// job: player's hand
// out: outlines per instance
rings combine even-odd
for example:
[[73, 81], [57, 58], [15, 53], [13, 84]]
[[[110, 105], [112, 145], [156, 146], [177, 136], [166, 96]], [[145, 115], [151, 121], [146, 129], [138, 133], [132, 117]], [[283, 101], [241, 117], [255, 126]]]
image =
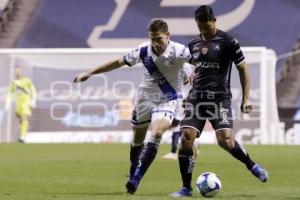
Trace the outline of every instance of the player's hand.
[[91, 75], [88, 73], [84, 72], [79, 74], [74, 78], [74, 83], [82, 82], [87, 80]]
[[187, 85], [192, 85], [193, 81], [195, 75], [194, 74], [188, 77], [188, 79], [182, 84], [186, 85], [189, 84]]
[[244, 113], [250, 113], [252, 110], [252, 106], [249, 100], [245, 100], [247, 101], [243, 101], [241, 104], [241, 111]]

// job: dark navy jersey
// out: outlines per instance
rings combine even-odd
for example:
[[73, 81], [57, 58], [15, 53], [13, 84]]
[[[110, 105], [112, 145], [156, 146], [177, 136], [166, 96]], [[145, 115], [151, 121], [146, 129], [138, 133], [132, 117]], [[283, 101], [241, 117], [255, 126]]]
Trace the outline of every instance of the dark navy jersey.
[[191, 41], [188, 46], [192, 57], [191, 63], [196, 66], [195, 73], [195, 77], [193, 83], [193, 87], [192, 91], [195, 93], [207, 92], [226, 93], [230, 94], [230, 80], [232, 64], [233, 62], [238, 65], [244, 62], [244, 56], [240, 48], [240, 45], [238, 41], [230, 36], [226, 33], [220, 30], [217, 30], [216, 35], [210, 40], [206, 41], [199, 37]]

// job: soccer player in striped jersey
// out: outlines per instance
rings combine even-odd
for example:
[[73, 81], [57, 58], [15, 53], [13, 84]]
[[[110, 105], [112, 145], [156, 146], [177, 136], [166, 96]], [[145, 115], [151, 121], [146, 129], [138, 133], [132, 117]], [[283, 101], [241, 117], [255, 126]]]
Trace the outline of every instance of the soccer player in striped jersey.
[[[134, 108], [132, 115], [131, 123], [133, 128], [133, 138], [130, 149], [130, 161], [131, 163], [129, 175], [129, 179], [126, 184], [126, 189], [129, 194], [133, 194], [138, 187], [139, 183], [156, 156], [163, 133], [169, 128], [173, 121], [176, 109], [179, 103], [181, 83], [180, 72], [182, 70], [184, 63], [189, 62], [191, 56], [188, 50], [184, 45], [171, 41], [168, 29], [168, 25], [162, 20], [157, 19], [150, 22], [148, 29], [150, 41], [142, 44], [133, 50], [125, 54], [124, 57], [100, 66], [76, 76], [74, 82], [86, 81], [90, 76], [119, 68], [125, 65], [132, 66], [138, 63], [143, 64], [144, 68], [143, 80], [138, 89]], [[144, 146], [144, 141], [150, 122], [151, 124], [151, 134], [150, 139]]]
[[238, 142], [234, 140], [232, 131], [233, 123], [232, 119], [231, 102], [230, 82], [232, 63], [234, 62], [239, 72], [240, 79], [243, 94], [241, 107], [241, 111], [247, 113], [251, 112], [252, 108], [249, 96], [249, 76], [244, 56], [238, 41], [225, 32], [217, 29], [215, 24], [216, 20], [212, 8], [205, 5], [198, 8], [195, 12], [195, 19], [200, 33], [198, 37], [190, 42], [188, 46], [192, 57], [192, 63], [196, 66], [194, 79], [192, 88], [187, 99], [185, 119], [181, 123], [181, 143], [178, 157], [183, 186], [180, 190], [169, 195], [173, 197], [186, 197], [192, 195], [191, 184], [193, 168], [194, 166], [193, 145], [195, 138], [200, 136], [206, 121], [209, 120], [215, 130], [217, 141], [220, 146], [234, 157], [244, 163], [248, 170], [262, 182], [266, 182], [268, 178], [268, 174], [266, 170], [252, 160], [244, 148]]

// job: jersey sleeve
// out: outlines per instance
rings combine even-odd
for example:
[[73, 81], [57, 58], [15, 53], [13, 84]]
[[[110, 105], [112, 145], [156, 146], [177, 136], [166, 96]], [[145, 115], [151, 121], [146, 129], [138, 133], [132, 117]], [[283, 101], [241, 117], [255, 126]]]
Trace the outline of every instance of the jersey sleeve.
[[136, 48], [126, 53], [123, 58], [124, 59], [124, 63], [129, 66], [132, 66], [136, 64], [141, 62], [140, 53], [140, 48], [138, 48], [140, 47]]
[[243, 63], [244, 61], [245, 63], [245, 58], [240, 46], [240, 44], [237, 39], [232, 39], [230, 43], [231, 49], [232, 60], [233, 60], [236, 66], [237, 66]]
[[34, 101], [36, 98], [36, 90], [35, 86], [32, 81], [33, 80], [29, 79], [29, 85], [31, 96], [31, 97]]

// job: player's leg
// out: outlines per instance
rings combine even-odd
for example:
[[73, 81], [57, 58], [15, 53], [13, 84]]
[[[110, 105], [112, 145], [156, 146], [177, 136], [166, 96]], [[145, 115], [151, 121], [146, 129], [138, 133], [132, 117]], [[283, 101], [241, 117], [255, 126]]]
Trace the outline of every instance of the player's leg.
[[150, 138], [148, 143], [145, 145], [139, 158], [139, 164], [135, 172], [133, 177], [128, 181], [126, 185], [128, 193], [133, 194], [136, 190], [142, 178], [152, 163], [156, 156], [163, 134], [170, 126], [174, 117], [174, 112], [176, 108], [177, 101], [169, 101], [171, 102], [166, 102], [158, 105], [154, 108], [151, 119], [151, 125], [152, 129]]
[[170, 152], [163, 156], [164, 159], [168, 159], [177, 160], [178, 157], [176, 151], [177, 153], [179, 139], [180, 137], [180, 127], [179, 123], [180, 123], [178, 120], [174, 119], [171, 126], [176, 125], [176, 126], [171, 128], [172, 133], [171, 142], [171, 148]]
[[20, 136], [19, 140], [20, 142], [24, 142], [25, 139], [27, 135], [29, 128], [29, 117], [26, 115], [22, 115], [19, 117], [20, 127]]
[[171, 123], [169, 120], [163, 119], [158, 119], [151, 122], [152, 126], [152, 133], [149, 141], [142, 150], [140, 157], [139, 156], [138, 166], [135, 171], [134, 176], [128, 181], [126, 185], [128, 193], [133, 194], [136, 190], [142, 178], [145, 174], [155, 158], [158, 150], [161, 139], [163, 134], [169, 127]]
[[173, 121], [172, 122], [171, 128], [172, 132], [171, 149], [171, 151], [167, 154], [162, 157], [165, 159], [172, 159], [176, 160], [178, 159], [178, 155], [176, 153], [178, 148], [178, 144], [180, 136], [180, 123], [184, 118], [185, 117], [183, 104], [183, 100], [181, 99], [180, 98], [179, 103], [175, 111], [175, 117]]
[[178, 144], [180, 136], [180, 126], [178, 125], [177, 127], [173, 129], [172, 133], [172, 137], [171, 150], [171, 154], [172, 152], [174, 156], [174, 153], [177, 159], [177, 155], [176, 153], [178, 148]]
[[191, 186], [193, 169], [194, 169], [195, 158], [193, 152], [193, 145], [196, 137], [200, 135], [204, 127], [206, 120], [198, 117], [198, 116], [202, 116], [200, 109], [199, 110], [199, 114], [196, 115], [194, 110], [191, 106], [186, 114], [186, 118], [181, 122], [181, 142], [179, 148], [178, 157], [180, 172], [183, 184], [181, 189], [178, 191], [169, 195], [172, 197], [184, 197], [192, 195], [192, 188]]
[[232, 131], [231, 129], [220, 129], [216, 131], [216, 135], [219, 146], [223, 148], [223, 149], [227, 151], [234, 157], [242, 162], [246, 165], [248, 169], [251, 169], [255, 164], [250, 158], [249, 154], [246, 151], [243, 147], [243, 146], [238, 143], [238, 142], [234, 140], [233, 136]]
[[138, 164], [138, 159], [141, 153], [144, 146], [144, 140], [147, 132], [148, 126], [147, 124], [145, 127], [133, 127], [133, 138], [130, 147], [130, 164], [131, 162], [129, 174], [129, 180], [133, 176], [135, 171]]
[[219, 146], [230, 153], [232, 156], [244, 163], [249, 170], [257, 177], [263, 182], [266, 182], [268, 178], [268, 174], [266, 170], [262, 168], [251, 159], [245, 148], [236, 141], [234, 139], [232, 131], [233, 124], [232, 119], [231, 103], [230, 100], [226, 99], [221, 102], [218, 106], [219, 117], [214, 120], [210, 120], [213, 126], [216, 131], [216, 135]]
[[17, 103], [16, 112], [18, 119], [19, 117], [20, 127], [20, 136], [19, 140], [20, 142], [24, 142], [26, 137], [29, 130], [29, 118], [31, 115], [31, 110], [30, 106], [29, 101], [18, 101]]
[[236, 141], [235, 141], [233, 137], [232, 130], [228, 129], [221, 129], [217, 131], [216, 132], [218, 144], [227, 151], [234, 157], [245, 164], [247, 168], [251, 171], [253, 175], [260, 179], [262, 182], [266, 182], [268, 178], [268, 174], [267, 171], [253, 161], [250, 157], [245, 148]]
[[139, 98], [137, 98], [132, 115], [131, 124], [133, 128], [133, 135], [132, 142], [130, 146], [130, 167], [129, 178], [126, 184], [126, 188], [128, 193], [133, 194], [135, 190], [130, 181], [132, 180], [139, 162], [139, 158], [141, 154], [144, 147], [144, 140], [147, 133], [148, 128], [151, 121], [151, 117], [153, 106], [152, 102], [145, 99]]
[[193, 146], [193, 150], [195, 158], [197, 158], [200, 154], [200, 144], [198, 139], [196, 138], [194, 141]]

